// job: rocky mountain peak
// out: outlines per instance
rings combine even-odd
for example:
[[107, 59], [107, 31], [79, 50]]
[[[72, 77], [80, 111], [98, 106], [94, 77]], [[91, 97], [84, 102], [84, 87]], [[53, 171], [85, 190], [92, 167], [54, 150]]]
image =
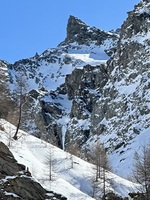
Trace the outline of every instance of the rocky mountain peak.
[[[150, 2], [142, 1], [140, 3], [135, 6], [133, 11], [129, 12], [127, 18], [123, 24], [121, 28], [120, 38], [118, 44], [118, 46], [114, 60], [114, 65], [112, 66], [122, 65], [124, 69], [125, 68], [126, 68], [129, 62], [133, 69], [135, 67], [135, 63], [138, 62], [137, 66], [139, 69], [140, 65], [142, 70], [143, 64], [149, 56], [149, 51], [147, 51], [150, 43], [149, 37], [150, 23]], [[141, 59], [140, 60], [142, 54], [143, 58]], [[148, 46], [147, 47], [147, 48], [144, 47]]]
[[88, 27], [86, 24], [76, 17], [72, 16], [70, 16], [68, 20], [67, 29], [67, 36], [68, 40], [72, 39], [75, 35], [79, 33], [79, 30], [83, 30], [81, 29], [87, 30], [87, 26]]
[[120, 39], [125, 38], [123, 39], [130, 38], [135, 35], [144, 33], [148, 32], [148, 31], [150, 27], [150, 21], [149, 23], [150, 15], [150, 1], [149, 3], [145, 1], [141, 1], [140, 3], [136, 5], [133, 11], [129, 12], [128, 13], [128, 17], [122, 26], [122, 29]]
[[114, 33], [106, 32], [95, 27], [91, 27], [86, 24], [81, 20], [76, 17], [72, 16], [70, 16], [68, 20], [67, 29], [67, 35], [66, 39], [59, 45], [64, 45], [75, 42], [79, 44], [80, 45], [90, 45], [92, 41], [93, 42], [97, 45], [101, 45], [106, 39], [112, 39], [116, 40], [118, 37], [118, 35]]

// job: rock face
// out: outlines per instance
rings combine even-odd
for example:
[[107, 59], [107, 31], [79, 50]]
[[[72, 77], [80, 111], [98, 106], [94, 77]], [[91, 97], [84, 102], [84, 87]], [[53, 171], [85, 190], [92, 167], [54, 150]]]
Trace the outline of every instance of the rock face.
[[7, 69], [8, 63], [4, 61], [0, 61], [0, 94], [1, 92], [0, 99], [0, 118], [5, 118], [7, 117], [9, 112], [13, 110], [12, 109], [13, 105], [12, 100], [9, 94], [9, 88], [8, 86], [9, 82], [8, 67]]
[[18, 172], [25, 171], [25, 166], [18, 164], [11, 152], [10, 152], [8, 148], [4, 143], [0, 142], [0, 173], [1, 171], [0, 176], [1, 179], [5, 177], [6, 176], [10, 176], [17, 175]]
[[[86, 142], [90, 135], [90, 125], [91, 115], [93, 112], [94, 105], [95, 103], [100, 97], [102, 89], [106, 83], [108, 79], [107, 71], [106, 70], [106, 66], [104, 65], [93, 67], [89, 65], [84, 67], [82, 68], [84, 69], [78, 69], [74, 70], [72, 74], [66, 77], [65, 86], [68, 96], [72, 101], [72, 105], [70, 115], [71, 120], [69, 122], [67, 126], [67, 132], [66, 136], [67, 138], [72, 137], [69, 139], [77, 140], [77, 143], [81, 146]], [[78, 135], [80, 131], [82, 134]]]
[[[5, 200], [12, 200], [16, 199], [25, 200], [31, 199], [35, 200], [40, 199], [57, 199], [55, 198], [65, 200], [66, 198], [52, 192], [49, 192], [44, 189], [40, 184], [36, 182], [31, 178], [31, 174], [25, 166], [17, 163], [12, 154], [4, 143], [0, 142], [0, 198]], [[48, 194], [52, 194], [50, 195], [48, 197]]]
[[[143, 130], [148, 128], [150, 123], [149, 113], [150, 113], [149, 103], [150, 75], [149, 68], [150, 70], [150, 53], [149, 44], [150, 40], [149, 36], [150, 24], [149, 20], [150, 16], [149, 15], [150, 3], [142, 2], [135, 6], [134, 11], [130, 12], [128, 17], [122, 26], [121, 31], [120, 38], [118, 42], [117, 50], [114, 55], [113, 59], [109, 62], [107, 68], [109, 72], [109, 79], [103, 89], [101, 98], [96, 102], [94, 107], [94, 111], [91, 116], [92, 124], [91, 132], [94, 134], [102, 134], [115, 135], [115, 139], [113, 139], [111, 144], [116, 148], [117, 144], [122, 144], [127, 145], [130, 140], [138, 135]], [[98, 119], [95, 117], [98, 116]]]

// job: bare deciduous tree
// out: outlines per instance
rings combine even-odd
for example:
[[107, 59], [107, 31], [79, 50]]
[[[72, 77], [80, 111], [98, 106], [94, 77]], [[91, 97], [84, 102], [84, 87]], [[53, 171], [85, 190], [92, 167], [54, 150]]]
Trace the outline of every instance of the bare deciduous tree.
[[17, 140], [18, 138], [18, 132], [20, 127], [22, 115], [22, 108], [25, 102], [26, 93], [25, 95], [25, 93], [27, 88], [25, 79], [23, 78], [22, 74], [19, 74], [19, 76], [16, 82], [17, 82], [16, 92], [17, 96], [18, 106], [18, 118], [17, 125], [15, 133], [13, 137], [13, 139]]
[[134, 158], [134, 166], [133, 175], [135, 180], [141, 185], [143, 189], [142, 190], [144, 191], [142, 191], [145, 195], [145, 200], [150, 200], [150, 145], [143, 145], [142, 148], [141, 153], [137, 153], [136, 151]]
[[101, 178], [101, 173], [102, 169], [109, 170], [110, 170], [110, 167], [106, 151], [103, 145], [98, 141], [97, 141], [94, 146], [90, 154], [91, 159], [90, 157], [90, 159], [92, 163], [96, 165], [96, 181], [98, 181], [98, 178]]
[[95, 164], [96, 168], [95, 173], [95, 181], [97, 182], [99, 181], [103, 187], [103, 199], [105, 199], [106, 193], [106, 183], [107, 179], [106, 174], [107, 170], [110, 170], [110, 165], [109, 163], [107, 154], [105, 149], [103, 145], [98, 141], [94, 144], [93, 150], [92, 148], [90, 155], [90, 159], [93, 164]]
[[73, 155], [78, 156], [76, 157], [80, 157], [80, 149], [76, 141], [72, 141], [67, 149], [67, 150], [70, 154], [71, 168], [75, 167], [74, 166]]
[[48, 173], [49, 173], [48, 175], [49, 179], [48, 177], [49, 181], [52, 181], [52, 176], [53, 168], [55, 164], [55, 161], [53, 155], [53, 150], [51, 145], [48, 150], [48, 154], [46, 155], [46, 159], [45, 163], [47, 164], [48, 168]]

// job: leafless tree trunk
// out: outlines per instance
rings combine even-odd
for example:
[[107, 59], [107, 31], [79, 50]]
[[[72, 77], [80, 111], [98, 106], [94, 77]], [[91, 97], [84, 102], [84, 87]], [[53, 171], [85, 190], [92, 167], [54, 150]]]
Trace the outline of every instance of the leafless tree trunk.
[[19, 112], [18, 121], [15, 133], [13, 137], [14, 140], [17, 140], [18, 138], [17, 134], [18, 135], [19, 128], [21, 123], [22, 112], [22, 108], [21, 95], [20, 97], [19, 108]]
[[106, 183], [107, 179], [106, 174], [107, 170], [110, 170], [110, 166], [107, 155], [106, 151], [103, 145], [98, 141], [97, 141], [94, 146], [92, 152], [91, 150], [90, 160], [91, 160], [93, 164], [95, 164], [96, 169], [95, 172], [95, 181], [97, 182], [101, 181], [100, 182], [103, 186], [103, 195], [102, 195], [104, 200], [105, 200], [106, 194]]
[[106, 198], [106, 179], [107, 181], [106, 176], [106, 169], [104, 168], [102, 168], [102, 177], [101, 177], [103, 181], [103, 200], [107, 199]]
[[101, 143], [97, 141], [94, 146], [93, 149], [90, 154], [90, 161], [94, 164], [96, 165], [96, 180], [98, 181], [99, 178], [101, 178], [101, 174], [102, 168], [107, 169], [105, 170], [110, 170], [110, 167], [108, 159], [105, 148], [104, 147]]
[[98, 191], [98, 184], [96, 180], [95, 179], [95, 172], [94, 175], [92, 178], [91, 184], [92, 188], [91, 194], [92, 198], [95, 198], [95, 196]]
[[50, 146], [48, 154], [46, 155], [46, 159], [45, 163], [46, 163], [48, 167], [48, 171], [49, 175], [48, 173], [49, 181], [52, 181], [52, 169], [54, 164], [53, 155], [52, 147]]
[[22, 113], [22, 109], [23, 105], [25, 102], [25, 95], [26, 87], [26, 83], [21, 74], [20, 74], [18, 78], [17, 84], [18, 83], [16, 90], [17, 95], [19, 98], [19, 102], [18, 113], [19, 111], [18, 116], [18, 120], [16, 129], [15, 133], [13, 137], [14, 140], [17, 140], [18, 138], [18, 133], [21, 123]]
[[137, 182], [138, 183], [142, 186], [143, 190], [142, 193], [146, 194], [145, 195], [145, 200], [150, 200], [150, 146], [148, 145], [143, 145], [142, 148], [141, 154], [136, 152], [135, 154], [134, 161], [134, 167], [133, 174], [134, 178]]
[[67, 150], [70, 154], [71, 168], [75, 167], [74, 166], [74, 164], [73, 155], [74, 155], [79, 157], [80, 155], [80, 149], [78, 145], [75, 141], [72, 141], [67, 149]]

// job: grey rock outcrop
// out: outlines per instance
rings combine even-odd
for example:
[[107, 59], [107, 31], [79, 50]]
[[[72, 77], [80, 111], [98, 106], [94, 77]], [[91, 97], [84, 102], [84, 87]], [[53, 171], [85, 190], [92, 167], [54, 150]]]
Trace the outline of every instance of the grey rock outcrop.
[[8, 63], [4, 61], [0, 61], [0, 94], [1, 92], [0, 99], [0, 118], [7, 118], [10, 111], [11, 113], [13, 105], [13, 104], [10, 93], [9, 92], [9, 86], [8, 88], [9, 80], [8, 68]]
[[13, 154], [11, 153], [6, 145], [3, 144], [5, 143], [0, 142], [0, 173], [1, 171], [0, 176], [1, 179], [5, 177], [6, 176], [10, 176], [17, 175], [19, 171], [25, 171], [25, 166], [22, 165], [17, 163], [17, 162], [14, 158]]
[[34, 200], [41, 199], [39, 200], [51, 199], [55, 199], [66, 200], [66, 198], [61, 195], [46, 191], [38, 182], [34, 181], [32, 177], [31, 178], [31, 174], [25, 166], [17, 163], [17, 162], [14, 158], [13, 154], [10, 152], [8, 148], [4, 143], [0, 142], [0, 198], [4, 200], [12, 200], [16, 199], [21, 200], [27, 200], [31, 199]]
[[[66, 140], [69, 144], [68, 140], [76, 140], [80, 147], [89, 139], [90, 135], [90, 125], [91, 115], [93, 112], [94, 105], [96, 101], [100, 98], [102, 90], [104, 86], [108, 80], [108, 76], [105, 65], [97, 66], [92, 66], [88, 65], [84, 67], [82, 68], [84, 69], [75, 69], [72, 74], [71, 74], [66, 77], [65, 84], [66, 91], [68, 96], [72, 101], [72, 106], [70, 114], [70, 121], [67, 127]], [[82, 125], [81, 126], [80, 121], [82, 121]]]

